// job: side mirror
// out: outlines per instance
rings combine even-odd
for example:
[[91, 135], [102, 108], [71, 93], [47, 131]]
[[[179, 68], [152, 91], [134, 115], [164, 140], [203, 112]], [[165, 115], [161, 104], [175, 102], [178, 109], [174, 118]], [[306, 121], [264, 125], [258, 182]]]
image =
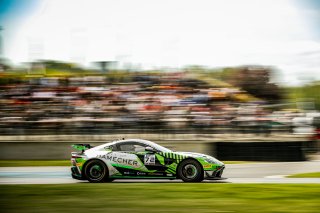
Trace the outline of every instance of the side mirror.
[[111, 146], [107, 146], [109, 147], [105, 147], [103, 148], [107, 151], [113, 151], [113, 148], [115, 147]]
[[148, 146], [148, 147], [145, 148], [145, 151], [152, 152], [153, 153], [158, 152], [153, 148]]

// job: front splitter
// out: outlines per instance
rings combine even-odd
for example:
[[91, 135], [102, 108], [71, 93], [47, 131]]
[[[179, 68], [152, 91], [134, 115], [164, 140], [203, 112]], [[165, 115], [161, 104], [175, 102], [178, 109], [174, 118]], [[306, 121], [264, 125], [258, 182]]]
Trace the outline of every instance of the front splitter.
[[220, 177], [208, 177], [204, 179], [207, 180], [225, 180], [229, 178], [222, 177], [218, 178]]

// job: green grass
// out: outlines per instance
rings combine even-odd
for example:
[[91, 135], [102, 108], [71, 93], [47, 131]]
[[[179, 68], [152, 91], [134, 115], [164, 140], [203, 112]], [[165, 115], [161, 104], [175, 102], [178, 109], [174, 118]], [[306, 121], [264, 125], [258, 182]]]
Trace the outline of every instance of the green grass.
[[16, 167], [33, 166], [69, 166], [71, 165], [70, 160], [0, 160], [0, 167]]
[[316, 172], [312, 173], [306, 173], [296, 174], [288, 176], [286, 177], [293, 178], [320, 178], [320, 172]]
[[[71, 165], [70, 160], [0, 160], [0, 167], [16, 167], [35, 166], [69, 166]], [[249, 161], [222, 161], [226, 164], [237, 164], [250, 163]]]
[[42, 212], [50, 213], [53, 212], [92, 212], [96, 213], [109, 212], [125, 213], [156, 212], [176, 213], [183, 212], [211, 213], [214, 212], [242, 212], [246, 213], [251, 212], [294, 212], [298, 213], [305, 212], [319, 212], [320, 206], [320, 184], [247, 184], [205, 183], [193, 184], [189, 183], [112, 183], [98, 184], [83, 183], [79, 184], [45, 185], [0, 185], [0, 206], [1, 212], [23, 212], [27, 213]]

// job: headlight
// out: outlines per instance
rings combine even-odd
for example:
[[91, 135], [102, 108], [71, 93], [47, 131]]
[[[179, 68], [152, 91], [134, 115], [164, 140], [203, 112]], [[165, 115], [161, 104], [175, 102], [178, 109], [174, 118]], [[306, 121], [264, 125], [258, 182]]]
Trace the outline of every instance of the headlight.
[[210, 158], [204, 158], [204, 159], [207, 163], [216, 164], [218, 163], [214, 160]]
[[220, 165], [223, 165], [223, 163], [218, 160], [214, 158], [206, 158], [208, 157], [204, 158], [204, 160], [208, 163]]

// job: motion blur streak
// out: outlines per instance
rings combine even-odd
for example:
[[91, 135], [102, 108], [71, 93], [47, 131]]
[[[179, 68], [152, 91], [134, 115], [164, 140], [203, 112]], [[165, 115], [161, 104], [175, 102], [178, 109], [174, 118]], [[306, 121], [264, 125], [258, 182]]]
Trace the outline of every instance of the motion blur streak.
[[290, 95], [296, 95], [294, 89], [288, 90], [290, 94], [284, 93], [285, 89], [270, 83], [271, 68], [258, 66], [227, 68], [214, 71], [191, 67], [179, 72], [148, 71], [138, 72], [130, 72], [122, 70], [110, 70], [102, 72], [83, 69], [71, 64], [52, 61], [42, 61], [32, 64], [31, 70], [20, 70], [10, 67], [5, 67], [6, 71], [1, 74], [1, 109], [0, 130], [2, 134], [84, 134], [89, 133], [104, 134], [110, 130], [122, 132], [142, 131], [159, 132], [163, 131], [178, 132], [186, 132], [192, 129], [201, 132], [220, 133], [234, 131], [246, 133], [263, 133], [267, 135], [272, 132], [283, 131], [289, 132], [299, 131], [299, 127], [303, 126], [305, 133], [313, 133], [313, 125], [317, 125], [315, 117], [319, 117], [319, 112], [309, 111], [320, 107], [320, 99], [303, 99], [298, 103], [288, 101]]

